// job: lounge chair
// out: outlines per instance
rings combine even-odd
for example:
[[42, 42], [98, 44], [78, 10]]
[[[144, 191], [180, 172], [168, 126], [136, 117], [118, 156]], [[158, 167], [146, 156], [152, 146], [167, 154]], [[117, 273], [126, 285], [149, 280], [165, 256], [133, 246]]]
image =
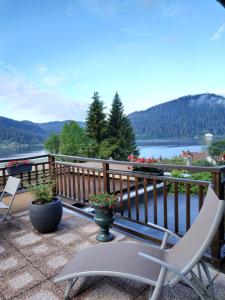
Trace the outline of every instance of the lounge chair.
[[[107, 244], [96, 245], [78, 252], [55, 279], [55, 283], [67, 281], [68, 282], [65, 294], [65, 299], [67, 299], [71, 289], [79, 277], [94, 276], [113, 276], [126, 278], [143, 282], [144, 283], [155, 286], [153, 293], [148, 298], [157, 300], [163, 286], [173, 287], [177, 282], [183, 282], [193, 289], [201, 299], [214, 299], [213, 283], [210, 276], [207, 266], [201, 259], [203, 255], [209, 246], [217, 230], [224, 212], [225, 202], [217, 197], [211, 187], [209, 186], [201, 211], [193, 224], [187, 233], [181, 239], [172, 232], [157, 225], [152, 224], [152, 226], [165, 232], [161, 247], [154, 246], [129, 242], [115, 242]], [[170, 236], [176, 237], [178, 241], [171, 249], [165, 249]], [[207, 286], [203, 284], [202, 277], [204, 273], [208, 281]], [[193, 271], [194, 266], [197, 271]]]
[[[0, 210], [4, 210], [5, 211], [3, 215], [0, 214], [0, 225], [7, 220], [9, 221], [8, 216], [11, 208], [14, 201], [15, 197], [17, 191], [21, 180], [15, 177], [9, 176], [7, 182], [3, 191], [1, 194], [0, 199]], [[3, 201], [3, 198], [5, 194], [7, 194], [11, 196], [11, 200], [7, 206]]]

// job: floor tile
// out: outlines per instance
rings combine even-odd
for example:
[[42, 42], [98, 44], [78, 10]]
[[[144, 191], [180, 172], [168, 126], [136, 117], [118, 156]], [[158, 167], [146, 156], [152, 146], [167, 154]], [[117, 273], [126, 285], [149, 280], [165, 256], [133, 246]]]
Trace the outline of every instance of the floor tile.
[[24, 248], [18, 249], [20, 253], [21, 253], [31, 262], [32, 262], [45, 258], [45, 257], [58, 251], [59, 251], [59, 248], [54, 244], [45, 239], [44, 239], [40, 242], [38, 242], [29, 246]]
[[63, 298], [63, 292], [59, 289], [50, 281], [46, 281], [35, 287], [29, 290], [15, 298], [15, 300], [62, 300]]
[[18, 248], [29, 246], [36, 243], [41, 241], [42, 239], [42, 237], [31, 231], [32, 232], [25, 233], [24, 235], [17, 237], [13, 239], [12, 240], [13, 245]]
[[60, 233], [60, 234], [55, 235], [52, 239], [51, 241], [59, 247], [66, 246], [73, 244], [76, 242], [81, 240], [85, 238], [84, 237], [76, 232], [74, 231], [69, 230], [65, 230], [61, 232]]
[[65, 219], [67, 220], [63, 221], [63, 225], [68, 228], [71, 229], [75, 229], [79, 228], [79, 227], [89, 223], [89, 220], [83, 218], [79, 218], [75, 216], [71, 217], [73, 218]]
[[66, 248], [66, 249], [69, 253], [73, 255], [79, 251], [81, 251], [81, 250], [92, 246], [96, 244], [97, 243], [94, 243], [90, 238], [86, 238], [80, 241], [76, 242], [76, 244], [68, 245]]
[[16, 250], [3, 257], [0, 257], [0, 274], [5, 276], [7, 274], [14, 272], [19, 269], [27, 265], [28, 263], [26, 259], [19, 253]]
[[105, 279], [99, 281], [93, 286], [89, 289], [85, 291], [80, 294], [75, 294], [75, 296], [71, 297], [71, 299], [84, 300], [100, 300], [98, 299], [105, 300], [129, 300], [134, 299], [132, 295], [132, 291], [130, 292], [127, 290], [118, 286], [111, 281], [107, 278], [103, 278]]
[[98, 231], [99, 233], [99, 226], [97, 225], [93, 222], [91, 223], [90, 223], [80, 227], [79, 229], [79, 233], [83, 234], [85, 236], [91, 236], [97, 233]]
[[71, 257], [72, 256], [64, 251], [59, 251], [55, 253], [48, 256], [43, 259], [41, 259], [38, 261], [34, 262], [34, 266], [40, 270], [45, 276], [49, 278], [58, 274], [63, 267], [68, 263]]
[[5, 299], [10, 299], [35, 286], [41, 282], [45, 280], [45, 278], [42, 273], [33, 267], [29, 265], [1, 278], [0, 283], [0, 288], [1, 292]]

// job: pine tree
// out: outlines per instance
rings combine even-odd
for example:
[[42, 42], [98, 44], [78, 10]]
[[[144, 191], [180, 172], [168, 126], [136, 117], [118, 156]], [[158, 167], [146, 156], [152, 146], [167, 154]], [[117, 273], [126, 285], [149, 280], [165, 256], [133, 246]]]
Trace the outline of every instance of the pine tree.
[[89, 108], [88, 113], [86, 120], [86, 130], [88, 137], [98, 144], [100, 144], [104, 139], [106, 135], [106, 116], [104, 112], [104, 104], [102, 100], [101, 102], [98, 92], [94, 92], [93, 98], [92, 96], [93, 101]]
[[118, 93], [116, 92], [112, 103], [112, 107], [109, 114], [108, 125], [107, 136], [111, 144], [116, 145], [113, 150], [111, 155], [114, 159], [121, 160], [126, 160], [129, 154], [138, 155], [139, 153], [136, 143], [135, 139], [135, 135], [132, 127], [128, 118], [124, 113], [124, 108]]
[[108, 123], [108, 132], [107, 136], [110, 138], [111, 137], [118, 137], [119, 134], [121, 129], [124, 115], [124, 110], [123, 105], [121, 101], [118, 93], [116, 91], [116, 93], [113, 100], [112, 105], [109, 116]]

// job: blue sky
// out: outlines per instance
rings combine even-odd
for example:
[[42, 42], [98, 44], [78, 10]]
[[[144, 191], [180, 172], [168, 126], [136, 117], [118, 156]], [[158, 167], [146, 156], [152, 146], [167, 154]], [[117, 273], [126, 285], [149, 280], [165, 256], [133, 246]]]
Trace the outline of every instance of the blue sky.
[[98, 90], [108, 109], [116, 90], [120, 95], [127, 113], [148, 108], [152, 106], [184, 95], [208, 92], [225, 94], [225, 9], [215, 0], [99, 0], [47, 0], [43, 1], [25, 0], [0, 0], [0, 115], [20, 120], [27, 119], [36, 122], [71, 119], [84, 120], [86, 111], [94, 91]]

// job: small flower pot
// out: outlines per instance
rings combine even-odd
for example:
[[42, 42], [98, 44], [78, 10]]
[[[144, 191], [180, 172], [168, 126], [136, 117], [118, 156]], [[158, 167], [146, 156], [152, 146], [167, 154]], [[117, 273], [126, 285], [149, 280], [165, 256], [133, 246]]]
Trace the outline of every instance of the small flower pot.
[[61, 221], [63, 208], [62, 210], [62, 203], [60, 199], [54, 198], [52, 202], [44, 204], [38, 205], [34, 203], [33, 203], [29, 206], [29, 210], [30, 220], [35, 229], [41, 233], [49, 233], [55, 231], [60, 223]]
[[27, 164], [25, 165], [20, 165], [16, 166], [8, 167], [6, 169], [9, 175], [12, 176], [23, 173], [27, 173], [32, 171], [32, 164]]
[[102, 209], [99, 208], [95, 209], [95, 214], [94, 219], [96, 223], [96, 224], [100, 226], [100, 232], [97, 234], [96, 239], [97, 240], [101, 242], [108, 242], [114, 239], [114, 235], [113, 234], [109, 232], [109, 225], [113, 223], [115, 218], [114, 217], [113, 210], [111, 209]]

